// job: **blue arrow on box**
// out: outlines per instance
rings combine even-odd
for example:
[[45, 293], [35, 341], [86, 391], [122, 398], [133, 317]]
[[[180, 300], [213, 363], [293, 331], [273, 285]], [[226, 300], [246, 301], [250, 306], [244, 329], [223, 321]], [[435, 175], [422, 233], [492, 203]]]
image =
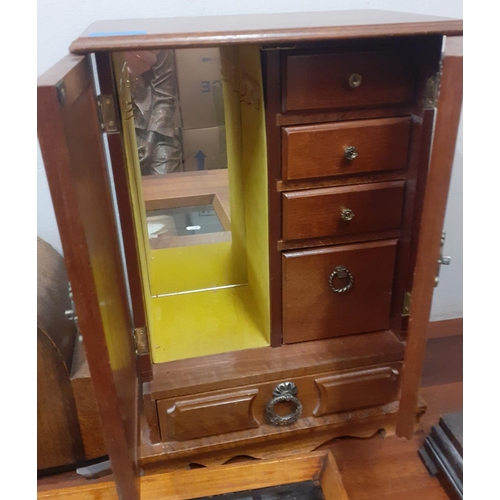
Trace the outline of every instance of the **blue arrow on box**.
[[204, 163], [206, 156], [201, 150], [199, 150], [194, 157], [197, 161], [197, 169], [200, 170], [205, 170]]

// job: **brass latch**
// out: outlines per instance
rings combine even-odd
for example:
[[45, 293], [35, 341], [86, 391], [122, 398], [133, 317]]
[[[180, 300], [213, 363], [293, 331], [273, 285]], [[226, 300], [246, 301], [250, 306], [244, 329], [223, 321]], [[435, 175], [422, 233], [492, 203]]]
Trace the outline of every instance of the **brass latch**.
[[440, 81], [441, 73], [437, 72], [436, 74], [432, 76], [427, 79], [424, 94], [424, 108], [436, 108], [438, 99], [440, 87]]
[[148, 353], [148, 346], [147, 331], [146, 327], [134, 328], [133, 335], [135, 347], [135, 353], [138, 355], [143, 355]]
[[403, 308], [402, 312], [402, 316], [405, 317], [410, 315], [410, 306], [411, 296], [411, 292], [406, 292], [404, 298]]
[[437, 274], [435, 277], [435, 281], [434, 286], [437, 287], [439, 283], [439, 272], [442, 264], [443, 265], [450, 265], [451, 263], [451, 257], [443, 255], [443, 250], [445, 242], [446, 236], [446, 234], [443, 230], [441, 238], [441, 243], [440, 254], [438, 259]]
[[118, 132], [118, 119], [115, 106], [114, 100], [112, 95], [102, 94], [97, 96], [97, 102], [100, 121], [102, 131], [108, 133], [113, 133]]

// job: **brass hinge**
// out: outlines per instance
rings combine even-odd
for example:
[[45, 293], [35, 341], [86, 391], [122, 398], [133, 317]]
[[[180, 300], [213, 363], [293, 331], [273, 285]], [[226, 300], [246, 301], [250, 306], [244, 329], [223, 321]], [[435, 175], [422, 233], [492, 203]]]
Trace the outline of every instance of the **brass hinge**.
[[106, 133], [113, 133], [118, 132], [118, 117], [116, 112], [114, 100], [112, 95], [102, 94], [97, 96], [97, 102], [100, 122], [102, 131]]
[[433, 108], [437, 106], [438, 96], [439, 96], [440, 82], [441, 73], [437, 71], [437, 73], [427, 79], [426, 84], [424, 95], [424, 108]]
[[410, 315], [410, 306], [411, 296], [411, 292], [406, 292], [404, 298], [403, 308], [402, 312], [402, 316], [405, 317]]
[[147, 328], [145, 327], [134, 328], [133, 335], [135, 347], [135, 354], [140, 355], [148, 354], [149, 350], [148, 349]]

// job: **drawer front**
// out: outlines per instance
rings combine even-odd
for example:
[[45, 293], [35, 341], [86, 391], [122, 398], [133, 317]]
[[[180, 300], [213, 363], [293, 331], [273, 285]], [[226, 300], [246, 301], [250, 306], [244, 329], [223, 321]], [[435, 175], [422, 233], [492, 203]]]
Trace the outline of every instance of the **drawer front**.
[[409, 51], [403, 50], [339, 53], [289, 54], [285, 56], [285, 77], [283, 83], [283, 107], [285, 112], [370, 107], [411, 103], [415, 95], [416, 76], [415, 63]]
[[180, 441], [194, 439], [226, 432], [231, 432], [253, 428], [259, 426], [253, 415], [253, 404], [259, 390], [253, 388], [245, 390], [215, 393], [197, 397], [180, 398], [176, 400], [163, 400], [158, 402], [158, 409], [162, 439], [168, 438]]
[[296, 240], [312, 238], [332, 237], [398, 229], [401, 223], [404, 192], [404, 181], [390, 182], [310, 190], [282, 194], [283, 204], [283, 240]]
[[373, 331], [389, 329], [391, 299], [397, 240], [388, 240], [361, 244], [330, 247], [312, 250], [284, 252], [282, 256], [283, 270], [283, 343], [292, 343]]
[[394, 400], [397, 394], [400, 371], [400, 365], [370, 368], [365, 370], [358, 370], [334, 374], [316, 378], [315, 382], [320, 392], [320, 402], [313, 415], [318, 416], [352, 410], [357, 408], [381, 405]]
[[284, 127], [282, 131], [283, 152], [282, 157], [282, 180], [295, 180], [326, 177], [366, 172], [405, 169], [407, 165], [411, 124], [410, 117], [390, 118], [302, 126]]
[[[273, 398], [274, 389], [282, 382], [290, 380], [296, 385], [298, 398], [302, 406], [301, 418], [318, 417], [334, 413], [381, 405], [394, 401], [397, 397], [398, 386], [401, 363], [397, 362], [381, 366], [373, 366], [335, 372], [329, 372], [279, 380], [274, 380], [237, 388], [190, 396], [161, 400], [157, 402], [159, 420], [162, 441], [186, 441], [231, 432], [256, 429], [262, 425], [270, 425], [266, 415], [266, 406]], [[274, 411], [281, 416], [291, 413], [294, 409], [293, 403], [279, 403], [274, 406]]]

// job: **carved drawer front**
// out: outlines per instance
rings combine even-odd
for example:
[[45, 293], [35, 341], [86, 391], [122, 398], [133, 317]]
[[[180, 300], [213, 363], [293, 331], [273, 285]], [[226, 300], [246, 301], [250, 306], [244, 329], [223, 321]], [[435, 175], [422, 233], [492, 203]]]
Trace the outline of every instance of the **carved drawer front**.
[[181, 441], [234, 431], [250, 429], [259, 426], [259, 422], [254, 418], [252, 406], [259, 391], [255, 388], [248, 389], [212, 395], [187, 397], [174, 400], [162, 400], [158, 402], [158, 409], [161, 433], [163, 441], [167, 438]]
[[283, 127], [282, 132], [282, 180], [295, 180], [353, 174], [358, 173], [405, 169], [407, 166], [411, 121], [410, 117], [389, 118], [353, 121], [312, 125]]
[[[182, 441], [242, 430], [249, 430], [264, 425], [274, 425], [271, 421], [268, 411], [270, 403], [270, 415], [275, 421], [288, 415], [296, 417], [286, 419], [285, 425], [291, 425], [298, 418], [311, 417], [318, 404], [318, 391], [312, 376], [291, 377], [292, 384], [287, 384], [288, 379], [272, 380], [246, 386], [196, 395], [158, 400], [157, 405], [161, 436], [162, 441]], [[289, 392], [291, 397], [285, 396]], [[296, 395], [299, 402], [294, 399]]]
[[311, 250], [290, 251], [282, 253], [283, 275], [283, 338], [285, 343], [291, 343], [389, 329], [391, 299], [397, 240], [387, 240], [360, 244], [327, 247]]
[[404, 181], [389, 182], [291, 192], [283, 194], [283, 240], [297, 240], [311, 238], [344, 236], [370, 232], [398, 229], [401, 223], [404, 189]]
[[383, 405], [396, 399], [401, 363], [397, 361], [384, 366], [374, 366], [334, 372], [326, 372], [267, 381], [245, 386], [194, 395], [158, 400], [157, 404], [161, 438], [162, 442], [186, 441], [239, 431], [254, 433], [262, 432], [261, 426], [281, 428], [292, 426], [301, 419], [315, 417], [373, 406]]
[[410, 52], [404, 50], [357, 51], [338, 53], [291, 53], [283, 56], [283, 111], [288, 112], [294, 111], [338, 109], [402, 104], [412, 102], [415, 96], [416, 66]]
[[396, 399], [402, 363], [389, 366], [377, 367], [327, 375], [314, 379], [320, 393], [320, 403], [314, 412], [314, 416], [319, 416], [386, 404]]

